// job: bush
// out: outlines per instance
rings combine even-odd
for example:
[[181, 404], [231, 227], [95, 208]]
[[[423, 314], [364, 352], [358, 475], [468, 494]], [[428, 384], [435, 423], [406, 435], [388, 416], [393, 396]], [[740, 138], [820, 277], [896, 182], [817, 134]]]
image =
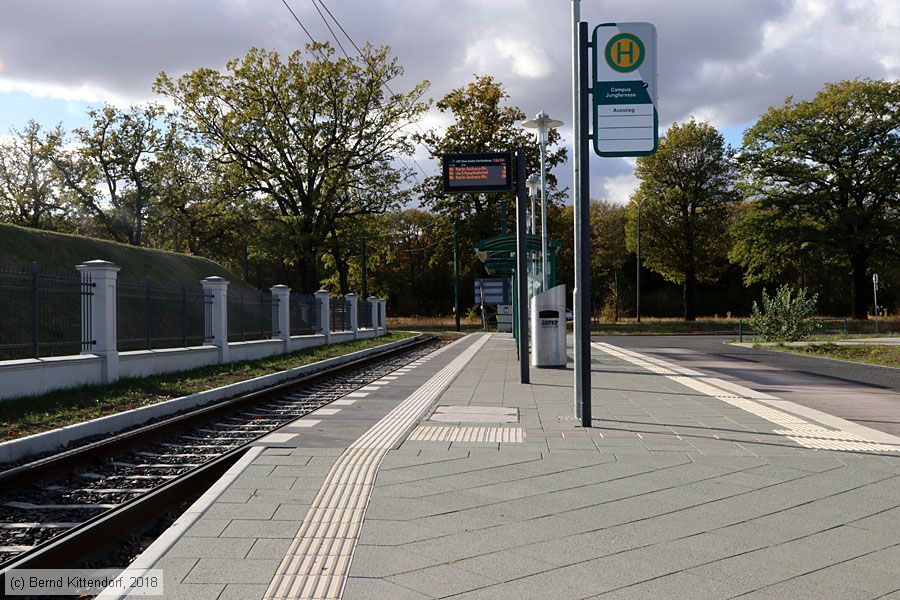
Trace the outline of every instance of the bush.
[[780, 342], [800, 340], [808, 336], [818, 327], [818, 323], [809, 318], [815, 313], [817, 294], [807, 295], [807, 291], [801, 287], [794, 298], [789, 285], [782, 285], [772, 297], [768, 296], [764, 288], [762, 294], [762, 311], [755, 301], [752, 306], [752, 314], [750, 322], [753, 332], [766, 341], [776, 341]]

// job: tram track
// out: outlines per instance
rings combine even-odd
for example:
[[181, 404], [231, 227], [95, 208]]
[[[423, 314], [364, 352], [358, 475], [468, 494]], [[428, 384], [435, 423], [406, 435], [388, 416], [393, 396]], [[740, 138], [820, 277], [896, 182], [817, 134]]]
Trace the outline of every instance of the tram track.
[[439, 348], [445, 341], [421, 335], [410, 345], [392, 349], [269, 388], [179, 415], [74, 449], [0, 472], [0, 575], [13, 568], [61, 568], [74, 565], [87, 554], [117, 539], [169, 509], [202, 493], [242, 456], [249, 444], [286, 424], [324, 406]]

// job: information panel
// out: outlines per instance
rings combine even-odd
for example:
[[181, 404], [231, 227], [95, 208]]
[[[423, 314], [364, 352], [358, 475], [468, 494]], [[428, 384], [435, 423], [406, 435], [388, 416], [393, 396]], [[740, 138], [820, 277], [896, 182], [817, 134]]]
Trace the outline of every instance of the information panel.
[[512, 154], [507, 152], [492, 152], [486, 153], [446, 154], [442, 155], [443, 179], [443, 193], [512, 192]]
[[593, 143], [597, 155], [608, 157], [639, 156], [655, 153], [658, 143], [657, 83], [656, 58], [656, 30], [653, 24], [640, 22], [608, 23], [598, 25], [593, 32]]

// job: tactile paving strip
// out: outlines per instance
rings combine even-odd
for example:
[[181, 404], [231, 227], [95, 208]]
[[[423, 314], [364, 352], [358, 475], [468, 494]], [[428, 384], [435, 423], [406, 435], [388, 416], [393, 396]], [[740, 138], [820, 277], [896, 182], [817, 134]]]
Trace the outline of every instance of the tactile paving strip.
[[411, 434], [408, 439], [412, 441], [421, 441], [474, 443], [478, 442], [497, 443], [519, 443], [524, 442], [524, 430], [519, 427], [467, 427], [427, 426], [419, 425]]
[[[264, 599], [331, 600], [341, 597], [379, 465], [388, 451], [400, 443], [405, 435], [425, 413], [491, 336], [482, 334], [469, 347], [372, 427], [342, 453], [330, 470], [290, 547], [265, 593]], [[443, 348], [413, 364], [421, 364], [452, 347]]]
[[[866, 439], [851, 432], [826, 428], [809, 422], [797, 416], [759, 403], [743, 395], [739, 395], [732, 390], [739, 386], [729, 385], [730, 391], [724, 390], [697, 379], [702, 373], [676, 367], [658, 359], [651, 359], [641, 354], [604, 343], [592, 343], [593, 347], [631, 363], [667, 377], [672, 380], [765, 419], [783, 428], [773, 432], [786, 437], [806, 448], [849, 451], [888, 452], [900, 452], [900, 446], [894, 446]], [[707, 382], [718, 380], [706, 377]]]

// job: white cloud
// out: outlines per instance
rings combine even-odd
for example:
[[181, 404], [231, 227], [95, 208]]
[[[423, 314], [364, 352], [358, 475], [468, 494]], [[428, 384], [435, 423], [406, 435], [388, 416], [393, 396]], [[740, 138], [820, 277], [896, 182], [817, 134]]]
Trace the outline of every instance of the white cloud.
[[515, 73], [527, 79], [542, 79], [548, 76], [554, 69], [554, 62], [547, 52], [540, 48], [520, 40], [510, 39], [498, 39], [493, 42], [501, 57], [511, 61]]
[[0, 77], [0, 93], [18, 92], [26, 94], [34, 98], [42, 99], [46, 98], [60, 100], [70, 103], [84, 102], [89, 103], [100, 103], [105, 102], [118, 106], [126, 106], [134, 102], [143, 101], [134, 97], [125, 96], [93, 84], [85, 83], [73, 85], [68, 85], [44, 81], [30, 81], [10, 78]]

